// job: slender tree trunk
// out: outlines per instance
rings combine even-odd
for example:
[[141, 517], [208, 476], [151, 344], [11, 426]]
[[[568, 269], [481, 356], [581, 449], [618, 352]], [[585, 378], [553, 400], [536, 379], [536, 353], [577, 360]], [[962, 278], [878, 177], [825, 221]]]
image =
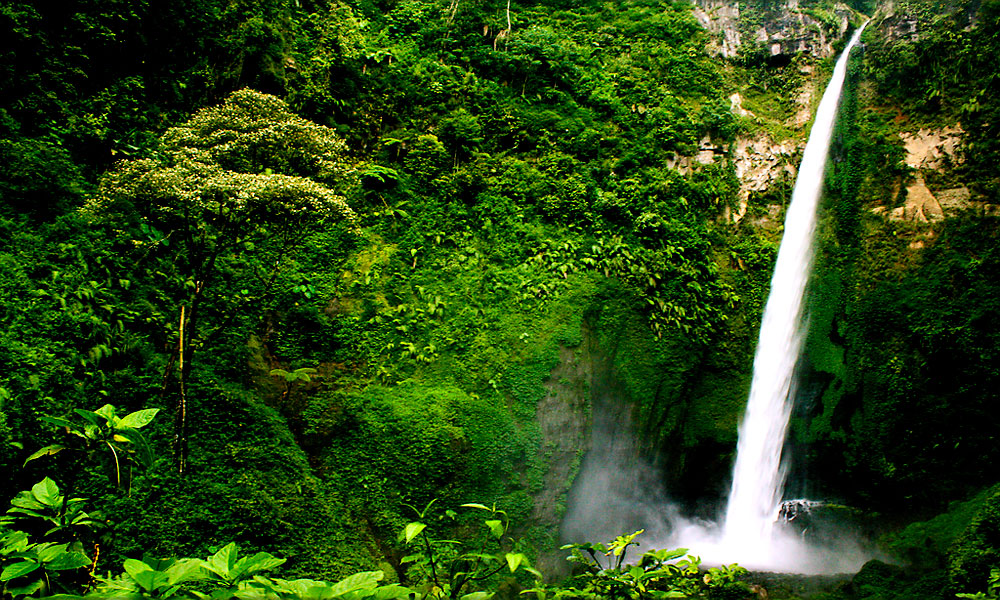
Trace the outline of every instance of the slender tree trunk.
[[175, 419], [175, 446], [174, 451], [177, 461], [178, 473], [184, 475], [186, 471], [187, 453], [187, 415], [186, 376], [189, 362], [185, 360], [185, 346], [187, 341], [185, 336], [186, 324], [186, 306], [182, 306], [180, 314], [178, 352], [179, 394]]
[[179, 474], [183, 475], [187, 472], [188, 464], [188, 411], [187, 386], [193, 363], [193, 341], [195, 329], [196, 309], [205, 281], [196, 281], [194, 290], [187, 305], [181, 307], [181, 313], [179, 325], [178, 362], [179, 393], [176, 410], [175, 425], [175, 445], [174, 449]]

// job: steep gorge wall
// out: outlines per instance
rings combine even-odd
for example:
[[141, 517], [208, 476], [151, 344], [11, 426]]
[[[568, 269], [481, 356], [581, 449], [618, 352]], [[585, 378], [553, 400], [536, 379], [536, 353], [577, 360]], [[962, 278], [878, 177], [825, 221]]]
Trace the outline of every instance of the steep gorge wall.
[[[928, 516], [1000, 479], [990, 435], [1000, 423], [987, 407], [999, 365], [992, 349], [997, 335], [996, 239], [997, 235], [995, 171], [975, 165], [989, 145], [966, 122], [992, 110], [992, 104], [969, 104], [992, 79], [992, 68], [978, 67], [979, 54], [963, 52], [962, 47], [984, 52], [997, 26], [968, 2], [945, 7], [913, 2], [886, 6], [869, 27], [863, 59], [854, 68], [852, 102], [838, 132], [811, 301], [811, 328], [804, 368], [811, 399], [797, 411], [792, 438], [803, 456], [798, 471], [812, 480], [812, 492], [890, 514], [900, 520]], [[966, 72], [969, 80], [942, 85], [954, 71]]]

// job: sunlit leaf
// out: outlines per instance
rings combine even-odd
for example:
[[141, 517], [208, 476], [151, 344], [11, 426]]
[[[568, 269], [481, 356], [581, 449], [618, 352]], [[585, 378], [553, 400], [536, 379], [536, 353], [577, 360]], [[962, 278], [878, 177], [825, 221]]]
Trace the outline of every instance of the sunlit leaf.
[[122, 418], [117, 424], [120, 427], [127, 427], [137, 429], [144, 427], [150, 423], [160, 410], [157, 408], [138, 410], [131, 413]]
[[521, 553], [506, 553], [505, 558], [509, 569], [512, 573], [516, 571], [521, 564], [526, 561], [526, 556]]
[[384, 572], [379, 570], [377, 571], [359, 572], [348, 577], [336, 583], [331, 590], [332, 597], [338, 597], [355, 590], [368, 590], [373, 589], [378, 585], [376, 584], [384, 578]]
[[24, 465], [33, 460], [40, 458], [44, 456], [53, 455], [65, 449], [65, 447], [60, 445], [50, 445], [42, 448], [32, 454], [24, 461]]
[[49, 507], [57, 507], [61, 502], [61, 498], [57, 484], [49, 477], [45, 477], [42, 481], [36, 484], [32, 488], [31, 493], [34, 498], [41, 503]]
[[35, 571], [40, 567], [40, 564], [34, 561], [26, 560], [25, 561], [14, 563], [3, 569], [2, 573], [0, 573], [0, 581], [9, 581], [15, 578], [23, 576]]
[[504, 527], [502, 521], [498, 520], [486, 520], [484, 522], [490, 530], [493, 536], [498, 539], [503, 536], [504, 532]]
[[409, 543], [426, 528], [425, 524], [418, 522], [412, 522], [407, 524], [404, 530], [404, 539], [406, 543]]

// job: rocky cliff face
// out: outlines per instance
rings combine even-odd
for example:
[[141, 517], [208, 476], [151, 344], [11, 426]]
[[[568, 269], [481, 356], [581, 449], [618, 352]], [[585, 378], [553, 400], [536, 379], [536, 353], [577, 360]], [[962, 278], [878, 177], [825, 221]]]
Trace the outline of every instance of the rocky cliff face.
[[[976, 209], [991, 214], [997, 213], [997, 207], [974, 200], [968, 187], [961, 185], [928, 184], [926, 180], [935, 174], [949, 170], [963, 162], [960, 148], [964, 133], [960, 125], [951, 126], [938, 129], [924, 128], [914, 132], [900, 133], [900, 141], [905, 149], [905, 162], [913, 174], [911, 182], [897, 182], [892, 198], [898, 198], [902, 187], [905, 200], [900, 207], [878, 206], [871, 209], [872, 213], [884, 216], [890, 220], [923, 223], [935, 222], [956, 215], [965, 210]], [[922, 240], [910, 245], [915, 248], [924, 246]]]
[[[784, 0], [771, 5], [724, 0], [696, 0], [695, 15], [701, 24], [716, 36], [709, 50], [721, 58], [732, 59], [743, 57], [759, 68], [783, 67], [789, 64], [794, 56], [805, 55], [817, 60], [835, 55], [834, 43], [845, 37], [857, 13], [843, 3], [831, 4], [824, 8], [801, 7], [798, 0]], [[802, 84], [792, 95], [783, 99], [788, 105], [792, 116], [776, 125], [794, 134], [791, 138], [781, 139], [763, 130], [738, 138], [733, 146], [727, 149], [713, 147], [710, 141], [702, 140], [699, 156], [678, 160], [677, 168], [684, 170], [719, 160], [722, 156], [731, 161], [740, 184], [736, 206], [724, 208], [721, 220], [737, 224], [745, 218], [753, 197], [775, 196], [775, 186], [790, 186], [795, 179], [797, 159], [804, 145], [805, 133], [822, 85], [816, 81], [817, 71], [808, 59], [789, 67], [797, 70]], [[782, 205], [771, 203], [753, 216], [754, 225], [767, 228], [780, 226]], [[731, 97], [733, 113], [762, 125], [761, 119], [743, 106], [743, 98], [737, 93]]]
[[[955, 173], [955, 168], [963, 164], [962, 144], [965, 133], [959, 124], [935, 129], [927, 128], [899, 134], [900, 141], [905, 150], [905, 165], [910, 168], [911, 177], [895, 183], [891, 199], [902, 202], [898, 206], [882, 205], [872, 207], [870, 211], [891, 221], [931, 224], [969, 211], [982, 216], [1000, 216], [1000, 205], [988, 202], [974, 194]], [[925, 247], [927, 240], [934, 237], [933, 231], [928, 230], [923, 237], [910, 242], [910, 249], [919, 249]]]
[[[871, 212], [888, 220], [928, 225], [910, 245], [911, 249], [923, 248], [936, 234], [934, 224], [962, 213], [996, 217], [1000, 212], [1000, 206], [975, 183], [976, 176], [968, 169], [967, 158], [975, 158], [969, 152], [977, 132], [960, 122], [981, 109], [978, 98], [970, 104], [969, 112], [954, 109], [969, 100], [960, 98], [962, 83], [956, 79], [938, 89], [934, 95], [928, 95], [926, 89], [913, 86], [920, 77], [926, 78], [931, 71], [920, 71], [914, 62], [908, 71], [896, 65], [891, 77], [879, 74], [878, 68], [902, 57], [915, 61], [921, 48], [934, 47], [928, 54], [950, 51], [947, 46], [933, 46], [945, 30], [947, 40], [961, 39], [978, 26], [980, 2], [953, 3], [941, 9], [951, 13], [946, 15], [916, 3], [888, 2], [880, 6], [869, 29], [875, 34], [871, 41], [876, 87], [890, 89], [893, 81], [905, 82], [912, 87], [905, 92], [913, 98], [903, 98], [897, 93], [893, 99], [898, 105], [890, 108], [896, 112], [892, 125], [899, 130], [894, 134], [908, 172], [885, 186], [893, 192], [869, 207]], [[958, 72], [961, 56], [957, 53], [948, 61]], [[907, 105], [906, 99], [918, 98], [918, 105]], [[874, 110], [886, 110], [884, 104]]]
[[786, 0], [772, 8], [748, 7], [746, 2], [741, 3], [730, 0], [696, 0], [695, 16], [704, 27], [717, 35], [711, 50], [725, 58], [736, 58], [739, 54], [762, 50], [771, 57], [785, 56], [806, 52], [819, 59], [834, 55], [833, 43], [842, 38], [848, 29], [854, 11], [844, 4], [838, 2], [830, 10], [801, 8], [798, 0]]

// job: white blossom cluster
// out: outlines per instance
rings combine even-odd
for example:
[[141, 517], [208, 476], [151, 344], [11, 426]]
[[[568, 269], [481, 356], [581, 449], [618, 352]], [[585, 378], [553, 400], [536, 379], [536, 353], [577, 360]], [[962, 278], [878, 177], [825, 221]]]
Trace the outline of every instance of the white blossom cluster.
[[132, 209], [157, 223], [166, 224], [177, 219], [194, 219], [207, 223], [251, 221], [263, 224], [316, 221], [329, 216], [354, 223], [355, 215], [343, 195], [303, 174], [319, 178], [350, 177], [351, 173], [341, 159], [344, 145], [331, 129], [309, 122], [291, 113], [286, 104], [278, 98], [249, 90], [242, 90], [231, 95], [222, 106], [201, 110], [183, 126], [170, 129], [162, 138], [162, 152], [158, 158], [120, 162], [103, 180], [97, 195], [90, 200], [85, 210], [95, 216]]
[[287, 175], [239, 173], [200, 161], [197, 152], [189, 152], [187, 158], [168, 166], [149, 159], [123, 163], [103, 182], [98, 195], [92, 200], [91, 211], [95, 213], [124, 200], [142, 204], [138, 212], [150, 214], [157, 221], [178, 217], [196, 218], [207, 221], [242, 218], [268, 222], [301, 217], [310, 217], [317, 220], [331, 215], [351, 222], [356, 217], [344, 198], [327, 187], [307, 178]]
[[322, 180], [337, 179], [345, 176], [349, 170], [340, 160], [346, 146], [332, 129], [314, 123], [295, 115], [283, 101], [276, 97], [244, 88], [234, 93], [221, 105], [201, 110], [184, 125], [167, 130], [162, 139], [164, 147], [175, 149], [194, 149], [206, 152], [206, 160], [218, 163], [227, 169], [244, 172], [261, 172], [268, 168], [275, 172], [307, 176]]

